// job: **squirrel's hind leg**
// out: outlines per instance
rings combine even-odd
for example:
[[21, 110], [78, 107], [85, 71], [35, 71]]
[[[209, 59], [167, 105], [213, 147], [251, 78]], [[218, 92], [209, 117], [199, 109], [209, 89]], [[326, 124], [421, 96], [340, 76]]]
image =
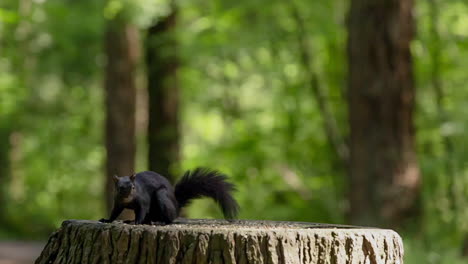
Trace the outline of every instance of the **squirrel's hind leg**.
[[176, 205], [171, 198], [169, 192], [165, 189], [160, 189], [155, 195], [153, 203], [156, 203], [151, 206], [152, 209], [150, 213], [151, 221], [156, 222], [161, 222], [167, 224], [172, 223], [177, 217], [177, 209]]
[[136, 225], [143, 224], [151, 224], [150, 218], [148, 217], [149, 215], [150, 210], [148, 209], [150, 208], [148, 204], [144, 203], [146, 204], [140, 204], [138, 208], [135, 208], [134, 213], [135, 211], [135, 223]]

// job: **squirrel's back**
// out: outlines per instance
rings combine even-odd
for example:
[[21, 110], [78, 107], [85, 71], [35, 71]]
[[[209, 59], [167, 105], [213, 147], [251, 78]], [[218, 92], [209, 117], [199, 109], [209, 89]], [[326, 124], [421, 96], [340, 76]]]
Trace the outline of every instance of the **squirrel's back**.
[[148, 188], [157, 190], [158, 189], [165, 188], [172, 192], [174, 192], [174, 188], [173, 187], [168, 180], [168, 179], [161, 175], [155, 172], [151, 171], [144, 171], [136, 174], [135, 182], [141, 186]]

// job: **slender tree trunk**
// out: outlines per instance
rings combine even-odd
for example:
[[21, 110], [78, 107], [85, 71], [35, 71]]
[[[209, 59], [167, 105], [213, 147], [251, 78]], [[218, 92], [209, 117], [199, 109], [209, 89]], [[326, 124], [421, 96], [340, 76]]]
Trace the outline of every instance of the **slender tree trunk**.
[[398, 227], [416, 210], [420, 183], [420, 174], [414, 147], [414, 137], [413, 114], [415, 91], [413, 83], [412, 57], [410, 50], [410, 42], [413, 37], [414, 25], [412, 16], [413, 0], [352, 0], [348, 23], [349, 37], [348, 41], [349, 73], [348, 94], [349, 98], [350, 146], [350, 222], [357, 224], [375, 224], [387, 226]]
[[[447, 113], [446, 106], [444, 103], [445, 95], [444, 87], [441, 76], [441, 72], [442, 56], [441, 52], [443, 49], [438, 28], [439, 26], [439, 7], [436, 0], [429, 0], [429, 9], [430, 19], [429, 23], [430, 29], [430, 37], [429, 53], [431, 61], [430, 74], [431, 72], [431, 82], [435, 98], [440, 126], [442, 126], [449, 121], [449, 114]], [[453, 227], [457, 226], [456, 222], [458, 217], [457, 187], [455, 162], [455, 158], [453, 157], [454, 145], [450, 136], [450, 135], [443, 134], [441, 135], [444, 148], [444, 155], [445, 171], [447, 178], [448, 186], [447, 190], [449, 206], [454, 215], [453, 220]]]
[[[15, 74], [18, 80], [18, 89], [27, 89], [32, 83], [32, 77], [35, 67], [36, 58], [32, 54], [30, 46], [32, 31], [30, 19], [20, 19], [18, 24], [4, 24], [2, 34], [4, 38], [0, 40], [0, 49], [5, 53], [1, 54], [12, 64], [11, 69], [13, 74]], [[18, 117], [21, 107], [16, 108], [11, 112], [3, 110], [0, 114], [2, 119], [0, 121], [0, 182], [2, 183], [0, 187], [0, 212], [4, 212], [0, 216], [0, 224], [8, 228], [7, 204], [11, 198], [11, 189], [13, 177], [12, 157], [18, 147], [16, 143], [13, 139], [15, 134], [19, 134], [22, 125], [18, 123]], [[30, 0], [19, 0], [11, 7], [17, 9], [19, 17], [29, 17], [33, 11], [33, 2]]]
[[341, 166], [346, 169], [349, 157], [349, 149], [342, 137], [331, 107], [326, 97], [326, 91], [323, 86], [319, 81], [318, 75], [314, 69], [312, 62], [312, 54], [310, 50], [310, 46], [307, 40], [306, 33], [307, 35], [305, 24], [299, 10], [296, 5], [292, 1], [290, 8], [291, 8], [292, 16], [296, 23], [297, 27], [297, 34], [299, 47], [300, 63], [307, 73], [309, 78], [308, 80], [317, 104], [320, 113], [323, 120], [323, 127], [329, 143], [335, 152]]
[[158, 172], [174, 181], [171, 173], [175, 168], [179, 160], [179, 89], [177, 79], [178, 60], [177, 55], [177, 47], [175, 39], [175, 31], [177, 13], [174, 8], [170, 15], [149, 28], [146, 43], [146, 58], [148, 82], [149, 115], [148, 119], [149, 169]]
[[10, 152], [11, 146], [10, 141], [11, 129], [6, 122], [0, 122], [0, 181], [4, 183], [0, 187], [0, 210], [3, 212], [0, 217], [0, 224], [5, 224], [6, 210], [5, 208], [8, 202], [8, 192], [9, 192], [8, 188], [9, 184], [5, 184], [10, 181], [10, 170], [11, 166], [10, 161]]
[[109, 211], [113, 204], [113, 183], [112, 176], [115, 175], [123, 176], [132, 174], [134, 170], [136, 146], [135, 133], [135, 104], [136, 98], [135, 75], [138, 51], [138, 40], [137, 29], [133, 26], [116, 19], [108, 22], [107, 29], [105, 36], [105, 49], [107, 56], [106, 74], [105, 78], [106, 104], [106, 149], [107, 153], [106, 168], [106, 195], [107, 207]]

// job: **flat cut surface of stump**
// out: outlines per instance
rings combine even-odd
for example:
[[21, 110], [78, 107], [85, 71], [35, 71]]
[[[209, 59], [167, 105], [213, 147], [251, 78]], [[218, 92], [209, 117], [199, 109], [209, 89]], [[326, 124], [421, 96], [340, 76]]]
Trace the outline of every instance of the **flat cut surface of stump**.
[[73, 220], [64, 221], [61, 227], [52, 234], [36, 263], [117, 263], [200, 264], [204, 263], [221, 264], [249, 264], [253, 263], [272, 264], [298, 263], [363, 264], [382, 264], [403, 263], [403, 244], [399, 235], [391, 230], [348, 226], [293, 222], [255, 221], [239, 220], [231, 223], [223, 220], [191, 220], [181, 219], [170, 225], [130, 225], [117, 222], [106, 224], [95, 221]]

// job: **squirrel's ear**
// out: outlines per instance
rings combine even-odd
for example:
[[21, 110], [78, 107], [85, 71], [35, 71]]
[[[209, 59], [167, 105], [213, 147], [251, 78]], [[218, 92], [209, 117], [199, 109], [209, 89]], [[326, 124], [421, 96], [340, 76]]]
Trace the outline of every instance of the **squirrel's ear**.
[[135, 180], [136, 174], [135, 172], [134, 174], [130, 176], [130, 178], [133, 182]]
[[117, 183], [119, 181], [119, 177], [117, 175], [113, 175], [113, 179], [114, 183]]

